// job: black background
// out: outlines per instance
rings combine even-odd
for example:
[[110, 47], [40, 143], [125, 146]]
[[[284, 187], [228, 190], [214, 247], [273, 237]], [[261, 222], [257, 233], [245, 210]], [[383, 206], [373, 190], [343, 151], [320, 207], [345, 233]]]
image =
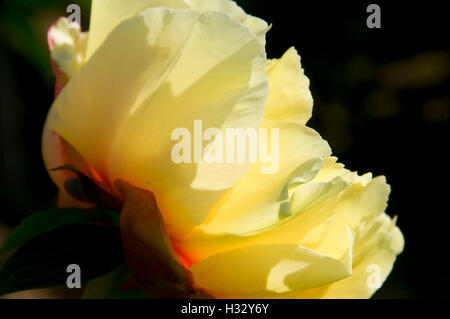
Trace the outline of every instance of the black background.
[[[450, 79], [449, 12], [442, 2], [429, 1], [419, 4], [409, 1], [373, 1], [381, 6], [382, 29], [368, 29], [366, 23], [368, 2], [294, 1], [237, 0], [239, 4], [250, 14], [260, 17], [274, 25], [266, 38], [268, 58], [278, 58], [291, 46], [295, 46], [302, 58], [303, 69], [311, 81], [311, 88], [315, 102], [313, 118], [309, 124], [328, 141], [339, 160], [352, 170], [386, 176], [392, 190], [387, 213], [399, 217], [398, 224], [405, 236], [406, 244], [404, 252], [398, 258], [391, 276], [375, 297], [380, 298], [446, 298], [450, 296], [450, 264], [447, 260], [449, 239], [448, 141], [450, 108], [449, 83]], [[27, 0], [12, 0], [0, 2], [0, 134], [1, 156], [0, 222], [12, 227], [18, 224], [24, 216], [53, 204], [56, 190], [46, 173], [40, 154], [40, 137], [46, 114], [53, 100], [53, 83], [48, 54], [45, 47], [46, 30], [57, 17], [64, 15], [66, 6], [77, 1]], [[83, 24], [87, 30], [89, 16], [88, 1], [78, 1], [82, 6]]]

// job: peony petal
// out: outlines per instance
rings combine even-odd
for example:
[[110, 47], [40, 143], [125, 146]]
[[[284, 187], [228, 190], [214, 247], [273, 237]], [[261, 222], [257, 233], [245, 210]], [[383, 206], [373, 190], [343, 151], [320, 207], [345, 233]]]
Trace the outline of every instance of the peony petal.
[[356, 181], [342, 194], [338, 205], [335, 210], [336, 214], [336, 218], [332, 227], [323, 243], [318, 247], [317, 251], [328, 256], [339, 258], [348, 250], [348, 243], [344, 229], [348, 226], [353, 232], [363, 219], [368, 219], [373, 218], [383, 213], [387, 205], [387, 200], [390, 192], [390, 188], [384, 177], [378, 177], [370, 181], [366, 186], [364, 179], [360, 182]]
[[[395, 224], [384, 212], [389, 194], [390, 188], [383, 176], [372, 179], [370, 174], [355, 178], [352, 185], [340, 196], [339, 203], [335, 209], [336, 215], [333, 225], [329, 231], [326, 238], [316, 250], [317, 252], [337, 259], [351, 249], [342, 228], [351, 229], [356, 239], [353, 248], [353, 259], [352, 263], [353, 273], [350, 277], [322, 288], [304, 292], [296, 298], [368, 298], [378, 289], [388, 276], [396, 257], [403, 249], [404, 243], [403, 236]], [[369, 283], [368, 280], [378, 280], [377, 286]]]
[[339, 261], [316, 253], [309, 249], [295, 245], [255, 245], [229, 251], [212, 256], [196, 264], [190, 268], [196, 284], [215, 296], [221, 298], [286, 298], [292, 293], [324, 285], [346, 277], [352, 272], [344, 264]]
[[[312, 249], [317, 248], [323, 241], [334, 223], [336, 206], [339, 204], [340, 192], [349, 185], [344, 179], [350, 173], [341, 165], [335, 163], [336, 158], [327, 158], [322, 168], [317, 172], [322, 162], [313, 160], [307, 162], [294, 172], [299, 175], [304, 170], [303, 177], [312, 172], [313, 174], [303, 180], [304, 183], [288, 191], [287, 204], [290, 215], [280, 216], [278, 211], [268, 204], [264, 205], [267, 196], [262, 196], [254, 200], [255, 205], [260, 205], [260, 216], [267, 212], [277, 217], [271, 225], [251, 232], [241, 232], [236, 234], [225, 232], [213, 234], [209, 231], [208, 220], [197, 228], [183, 240], [177, 241], [178, 251], [183, 252], [184, 258], [193, 264], [216, 253], [238, 248], [246, 245], [263, 244], [300, 244]], [[241, 215], [246, 216], [245, 211], [241, 210], [239, 215], [235, 214], [237, 220]], [[248, 222], [256, 225], [258, 216], [255, 212], [255, 221]], [[223, 227], [226, 223], [221, 219], [222, 224], [217, 225]], [[223, 213], [231, 214], [235, 211], [231, 210]], [[274, 191], [279, 197], [280, 189]], [[240, 201], [249, 201], [247, 196]], [[284, 193], [287, 184], [281, 189]], [[227, 196], [223, 201], [231, 200]], [[242, 194], [243, 189], [235, 194]], [[313, 168], [315, 164], [319, 164], [317, 168]], [[309, 196], [302, 195], [307, 192]], [[256, 181], [254, 185], [260, 185]]]
[[280, 120], [295, 121], [304, 124], [310, 119], [312, 114], [313, 100], [309, 87], [309, 80], [304, 74], [300, 61], [300, 57], [294, 47], [290, 48], [281, 59], [269, 61], [267, 69], [269, 83], [270, 89], [265, 112], [265, 118], [273, 120]]
[[[280, 219], [280, 205], [287, 200], [286, 195], [286, 187], [293, 183], [299, 183], [296, 179], [300, 178], [300, 183], [304, 183], [313, 178], [321, 166], [321, 159], [330, 154], [329, 146], [315, 131], [297, 123], [293, 123], [265, 120], [261, 127], [268, 129], [279, 129], [279, 156], [278, 171], [273, 174], [263, 174], [261, 168], [267, 166], [259, 161], [253, 165], [247, 174], [239, 180], [231, 191], [215, 209], [201, 227], [205, 232], [211, 234], [243, 234], [260, 230], [277, 224]], [[273, 145], [268, 144], [272, 150]]]
[[[258, 128], [262, 118], [268, 88], [265, 70], [266, 61], [264, 49], [250, 31], [225, 15], [217, 12], [202, 13], [198, 11], [154, 8], [145, 10], [137, 16], [120, 24], [109, 36], [96, 53], [72, 79], [55, 102], [48, 117], [49, 126], [68, 141], [95, 170], [98, 174], [111, 183], [117, 179], [132, 181], [136, 187], [150, 190], [155, 194], [171, 235], [185, 233], [201, 222], [223, 194], [223, 190], [218, 191], [215, 176], [200, 176], [204, 188], [200, 189], [190, 186], [197, 174], [197, 164], [176, 165], [171, 158], [171, 149], [176, 143], [170, 140], [172, 132], [178, 128], [186, 128], [193, 132], [194, 119], [202, 120], [204, 129], [211, 127]], [[239, 170], [229, 170], [225, 167], [221, 174], [227, 177], [229, 187], [245, 173], [245, 167]], [[134, 52], [133, 59], [129, 59], [129, 52]]]
[[[315, 248], [322, 242], [331, 227], [334, 216], [334, 209], [338, 203], [334, 200], [330, 200], [314, 207], [305, 212], [299, 213], [280, 221], [271, 227], [252, 233], [237, 235], [228, 234], [214, 235], [209, 234], [199, 227], [194, 230], [184, 241], [174, 243], [185, 260], [190, 264], [194, 264], [215, 254], [251, 245], [272, 244], [289, 244], [296, 245], [300, 244], [308, 248]], [[319, 238], [314, 238], [314, 232], [322, 233]]]
[[370, 298], [383, 283], [391, 271], [397, 255], [402, 252], [404, 245], [403, 235], [395, 224], [387, 215], [383, 213], [376, 218], [371, 225], [367, 226], [361, 224], [358, 228], [358, 235], [355, 243], [354, 252], [353, 271], [352, 276], [326, 286], [319, 290], [306, 292], [298, 296], [300, 298], [316, 298], [337, 299], [350, 298], [355, 299]]
[[88, 47], [88, 57], [91, 57], [113, 29], [123, 21], [132, 17], [142, 10], [147, 8], [164, 7], [175, 9], [195, 9], [203, 12], [210, 11], [216, 11], [224, 13], [250, 28], [258, 38], [261, 43], [264, 44], [265, 33], [268, 28], [267, 23], [260, 19], [246, 15], [245, 12], [232, 1], [228, 0], [129, 0], [125, 1], [121, 0], [93, 0], [92, 4], [91, 15], [90, 35]]
[[57, 20], [56, 23], [51, 26], [48, 32], [47, 39], [50, 51], [52, 62], [53, 71], [57, 80], [56, 95], [57, 96], [67, 82], [79, 69], [84, 63], [87, 45], [87, 34], [81, 32], [81, 29], [79, 25], [75, 23], [69, 23], [67, 18], [64, 17]]
[[265, 45], [265, 35], [269, 28], [266, 22], [260, 18], [254, 17], [245, 13], [243, 9], [238, 6], [234, 1], [226, 0], [184, 0], [189, 4], [189, 8], [198, 9], [202, 11], [217, 11], [222, 12], [242, 23], [252, 30], [257, 37], [261, 44]]
[[101, 45], [110, 33], [122, 22], [137, 15], [143, 9], [155, 7], [167, 7], [177, 9], [188, 8], [184, 0], [129, 0], [125, 1], [121, 0], [92, 0], [89, 37], [87, 53], [89, 59]]

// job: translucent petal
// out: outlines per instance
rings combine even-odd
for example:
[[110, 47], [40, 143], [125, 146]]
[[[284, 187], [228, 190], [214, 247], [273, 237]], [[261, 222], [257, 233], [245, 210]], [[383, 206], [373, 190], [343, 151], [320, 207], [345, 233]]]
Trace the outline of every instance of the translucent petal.
[[348, 243], [344, 229], [348, 226], [353, 232], [363, 219], [367, 219], [374, 218], [383, 213], [387, 205], [387, 200], [390, 192], [390, 188], [384, 177], [377, 177], [366, 185], [362, 183], [358, 182], [353, 183], [340, 197], [339, 204], [336, 208], [336, 218], [332, 227], [323, 243], [318, 247], [317, 251], [328, 256], [336, 258], [340, 258], [348, 248]]
[[81, 32], [80, 26], [75, 23], [68, 23], [67, 18], [59, 18], [55, 24], [51, 26], [48, 32], [48, 42], [52, 60], [59, 71], [63, 73], [67, 80], [71, 78], [79, 69], [84, 62], [86, 52], [87, 40], [87, 35]]
[[[279, 130], [279, 159], [278, 170], [273, 174], [262, 174], [261, 167], [267, 166], [260, 161], [253, 165], [246, 175], [236, 183], [233, 188], [210, 215], [202, 226], [204, 231], [211, 234], [218, 234], [222, 233], [237, 234], [247, 233], [272, 226], [279, 221], [280, 205], [286, 201], [285, 189], [290, 183], [295, 182], [295, 178], [300, 178], [301, 183], [311, 180], [317, 173], [321, 165], [321, 159], [329, 155], [330, 151], [328, 144], [313, 130], [297, 123], [293, 123], [264, 120], [262, 128]], [[272, 142], [267, 138], [267, 144]]]
[[[204, 129], [211, 127], [258, 128], [262, 119], [268, 87], [265, 69], [266, 63], [264, 48], [251, 31], [223, 13], [154, 8], [145, 10], [137, 16], [122, 23], [113, 31], [95, 54], [72, 79], [55, 102], [48, 117], [49, 126], [69, 142], [94, 169], [101, 176], [111, 184], [115, 179], [123, 179], [138, 187], [151, 190], [155, 195], [171, 234], [183, 232], [202, 222], [211, 208], [223, 194], [225, 190], [217, 190], [217, 181], [223, 186], [223, 181], [217, 178], [217, 171], [212, 177], [207, 170], [199, 177], [196, 164], [175, 164], [171, 157], [171, 150], [175, 143], [170, 136], [176, 128], [186, 128], [193, 133], [194, 120], [202, 120]], [[239, 169], [224, 167], [220, 174], [227, 179], [229, 187], [246, 172], [246, 167]], [[194, 178], [202, 181], [203, 189], [191, 187]]]
[[295, 297], [298, 298], [318, 298], [337, 299], [350, 298], [355, 299], [370, 298], [382, 285], [391, 271], [397, 255], [402, 252], [404, 245], [404, 239], [402, 234], [397, 226], [395, 226], [395, 221], [391, 220], [387, 215], [383, 213], [377, 217], [369, 224], [362, 224], [358, 226], [354, 251], [353, 272], [349, 277], [316, 290], [307, 291]]
[[309, 87], [309, 80], [304, 74], [300, 61], [300, 57], [294, 48], [290, 48], [281, 59], [269, 61], [267, 70], [270, 89], [265, 112], [265, 119], [295, 121], [304, 124], [310, 119], [312, 114], [313, 100]]
[[[186, 259], [193, 263], [197, 262], [216, 253], [238, 248], [246, 245], [263, 244], [301, 244], [314, 249], [322, 243], [334, 223], [336, 206], [339, 204], [340, 192], [349, 185], [339, 174], [344, 176], [349, 172], [336, 163], [334, 158], [326, 158], [325, 163], [321, 168], [322, 161], [313, 159], [295, 170], [296, 176], [302, 176], [303, 183], [292, 190], [288, 190], [287, 202], [290, 215], [280, 216], [279, 210], [273, 208], [269, 203], [265, 204], [266, 196], [259, 197], [255, 194], [252, 198], [252, 203], [261, 210], [256, 210], [253, 216], [253, 220], [248, 220], [247, 229], [259, 224], [262, 215], [271, 213], [274, 217], [271, 225], [253, 231], [232, 233], [232, 229], [226, 228], [226, 213], [234, 217], [231, 222], [239, 222], [239, 218], [247, 216], [245, 210], [233, 211], [223, 211], [224, 216], [216, 227], [222, 226], [222, 233], [211, 233], [207, 221], [182, 240], [176, 242], [178, 249]], [[280, 194], [284, 192], [287, 184], [282, 187], [271, 191], [279, 196], [275, 199], [280, 203]], [[240, 202], [248, 202], [248, 196], [240, 198]], [[243, 195], [244, 190], [239, 190], [236, 195]], [[224, 203], [231, 198], [225, 196]], [[239, 203], [238, 196], [235, 200]], [[259, 181], [254, 184], [259, 185]], [[285, 198], [283, 194], [281, 198]]]
[[92, 4], [91, 15], [90, 33], [87, 54], [89, 58], [104, 41], [109, 33], [119, 24], [123, 21], [134, 16], [140, 11], [147, 8], [164, 7], [175, 9], [196, 9], [204, 12], [209, 11], [218, 11], [226, 14], [247, 26], [257, 35], [260, 42], [264, 44], [265, 33], [267, 30], [267, 24], [262, 20], [246, 15], [245, 12], [232, 1], [228, 0], [129, 0], [125, 1], [121, 0], [93, 0]]
[[320, 286], [347, 277], [351, 271], [340, 261], [321, 255], [301, 246], [300, 245], [255, 245], [229, 251], [212, 256], [196, 264], [190, 268], [194, 277], [195, 283], [217, 297], [226, 298], [286, 298], [286, 294]]

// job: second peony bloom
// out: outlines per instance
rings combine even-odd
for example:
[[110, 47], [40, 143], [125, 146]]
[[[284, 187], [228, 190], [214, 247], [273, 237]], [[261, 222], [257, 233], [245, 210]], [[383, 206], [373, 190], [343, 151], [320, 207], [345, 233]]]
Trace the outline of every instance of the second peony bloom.
[[[305, 125], [311, 116], [313, 101], [296, 49], [290, 48], [280, 59], [266, 60], [265, 35], [269, 28], [265, 21], [248, 15], [231, 0], [94, 0], [92, 4], [91, 27], [89, 33], [81, 33], [80, 27], [61, 19], [50, 28], [48, 37], [54, 72], [57, 78], [56, 99], [48, 115], [43, 135], [43, 154], [47, 169], [60, 190], [59, 206], [87, 207], [93, 203], [80, 202], [67, 192], [67, 180], [73, 177], [73, 172], [52, 169], [68, 165], [83, 173], [119, 202], [122, 208], [121, 229], [127, 261], [143, 291], [159, 288], [145, 261], [160, 255], [160, 268], [181, 269], [169, 280], [178, 288], [177, 278], [188, 277], [192, 287], [215, 298], [368, 298], [379, 288], [389, 274], [404, 244], [401, 232], [385, 212], [390, 188], [383, 177], [372, 178], [371, 173], [361, 176], [344, 168], [331, 153], [329, 146], [318, 133]], [[258, 149], [276, 152], [278, 169], [267, 175], [262, 168], [266, 165], [259, 157], [251, 162], [248, 154], [240, 161], [213, 161], [205, 159], [181, 162], [173, 160], [173, 132], [182, 127], [194, 135], [196, 121], [201, 121], [203, 130], [214, 129], [209, 141], [196, 150], [195, 141], [185, 141], [195, 151], [208, 155], [229, 129], [258, 132]], [[227, 151], [239, 151], [238, 144]], [[162, 269], [160, 274], [163, 278], [167, 272]], [[189, 150], [182, 148], [182, 157]]]

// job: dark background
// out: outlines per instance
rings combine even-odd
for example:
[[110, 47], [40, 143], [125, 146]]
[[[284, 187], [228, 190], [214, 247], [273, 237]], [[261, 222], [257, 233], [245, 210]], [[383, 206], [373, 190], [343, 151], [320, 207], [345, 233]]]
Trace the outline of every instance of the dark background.
[[[267, 38], [268, 58], [278, 58], [291, 46], [295, 46], [301, 55], [306, 75], [310, 78], [315, 104], [313, 118], [309, 124], [328, 141], [338, 159], [350, 169], [363, 173], [370, 171], [377, 175], [385, 175], [392, 188], [387, 214], [399, 216], [398, 224], [407, 240], [405, 250], [398, 258], [392, 273], [383, 287], [374, 297], [381, 298], [449, 298], [450, 265], [447, 261], [450, 230], [449, 226], [448, 149], [450, 102], [449, 90], [450, 86], [449, 11], [445, 10], [443, 2], [428, 1], [420, 5], [413, 2], [399, 1], [394, 4], [381, 1], [373, 1], [381, 6], [382, 29], [368, 29], [366, 23], [368, 2], [358, 1], [348, 4], [326, 1], [309, 1], [237, 0], [239, 4], [250, 14], [260, 17], [274, 25]], [[89, 1], [23, 0], [0, 1], [0, 186], [0, 222], [13, 228], [22, 218], [35, 211], [53, 205], [56, 191], [44, 168], [40, 151], [41, 132], [47, 112], [53, 100], [53, 82], [46, 43], [46, 30], [59, 16], [66, 15], [65, 9], [69, 3], [81, 4], [84, 31], [88, 29], [89, 17]]]

